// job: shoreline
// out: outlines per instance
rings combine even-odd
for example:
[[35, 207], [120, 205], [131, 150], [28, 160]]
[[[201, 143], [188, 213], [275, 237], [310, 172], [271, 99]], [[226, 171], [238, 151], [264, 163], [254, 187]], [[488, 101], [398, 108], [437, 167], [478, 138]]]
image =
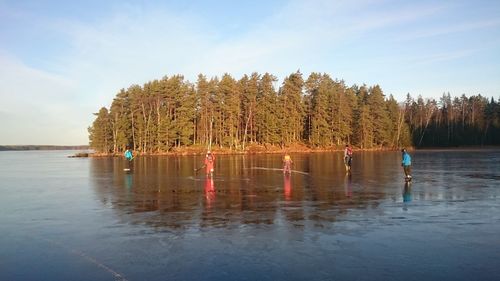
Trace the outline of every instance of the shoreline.
[[[314, 149], [310, 148], [306, 149], [298, 149], [286, 148], [288, 149], [264, 150], [257, 150], [237, 151], [226, 149], [212, 149], [212, 152], [217, 155], [261, 155], [265, 154], [304, 153], [314, 153], [337, 152], [343, 152], [344, 148], [318, 149]], [[428, 147], [422, 148], [408, 147], [407, 150], [412, 151], [473, 151], [496, 150], [500, 150], [500, 146], [493, 146], [472, 146], [450, 147]], [[134, 153], [139, 156], [196, 156], [205, 155], [207, 149], [188, 149], [186, 150], [180, 150], [168, 152], [146, 153]], [[353, 147], [354, 152], [377, 152], [400, 151], [401, 148], [379, 148], [363, 149]], [[121, 157], [123, 153], [88, 153], [88, 156], [73, 156], [76, 157]]]
[[[211, 150], [214, 154], [219, 155], [253, 155], [274, 154], [295, 153], [293, 154], [302, 153], [314, 153], [337, 152], [343, 152], [345, 148], [325, 149], [296, 149], [289, 148], [285, 149], [270, 150], [248, 151], [237, 151], [226, 149], [213, 149]], [[163, 152], [151, 153], [135, 153], [136, 155], [141, 156], [201, 156], [206, 154], [207, 149], [198, 150], [180, 151]], [[89, 153], [87, 157], [123, 157], [122, 153]], [[400, 148], [395, 149], [393, 148], [380, 148], [364, 149], [354, 148], [354, 151], [364, 151], [362, 152], [371, 151], [375, 152], [390, 151], [399, 151]], [[407, 148], [412, 152], [415, 148]]]

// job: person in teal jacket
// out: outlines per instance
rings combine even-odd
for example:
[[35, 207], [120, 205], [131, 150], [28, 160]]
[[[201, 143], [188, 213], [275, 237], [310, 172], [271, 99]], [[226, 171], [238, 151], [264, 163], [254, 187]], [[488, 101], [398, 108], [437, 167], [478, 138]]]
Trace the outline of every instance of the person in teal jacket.
[[126, 160], [131, 161], [133, 158], [133, 153], [128, 149], [127, 148], [124, 154], [124, 155], [126, 159]]
[[411, 157], [404, 147], [402, 150], [402, 164], [401, 164], [404, 170], [405, 176], [406, 179], [411, 180], [412, 176], [411, 175]]
[[123, 170], [127, 171], [131, 171], [132, 169], [132, 161], [134, 158], [132, 151], [128, 148], [127, 148], [124, 154], [125, 159], [127, 160], [126, 163], [126, 168]]

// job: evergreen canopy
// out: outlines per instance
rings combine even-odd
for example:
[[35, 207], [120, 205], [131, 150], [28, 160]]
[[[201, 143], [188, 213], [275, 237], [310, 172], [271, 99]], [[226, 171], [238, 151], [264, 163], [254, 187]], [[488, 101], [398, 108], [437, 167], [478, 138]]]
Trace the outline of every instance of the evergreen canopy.
[[244, 151], [249, 144], [266, 146], [271, 145], [283, 147], [299, 144], [317, 148], [337, 147], [349, 143], [361, 148], [395, 148], [403, 146], [443, 146], [500, 144], [500, 104], [493, 99], [488, 99], [479, 95], [468, 98], [464, 95], [454, 98], [445, 93], [438, 102], [433, 99], [424, 99], [420, 96], [415, 100], [408, 94], [405, 102], [400, 104], [391, 96], [386, 97], [380, 86], [346, 86], [343, 81], [334, 80], [327, 74], [311, 73], [305, 81], [299, 70], [285, 78], [280, 88], [275, 90], [276, 77], [268, 73], [245, 75], [238, 81], [228, 74], [208, 79], [200, 73], [196, 84], [186, 81], [181, 74], [148, 82], [142, 86], [134, 85], [119, 91], [109, 109], [102, 107], [89, 130], [90, 147], [100, 153], [121, 153], [128, 147], [142, 153], [166, 152], [174, 148], [193, 146], [214, 146]]

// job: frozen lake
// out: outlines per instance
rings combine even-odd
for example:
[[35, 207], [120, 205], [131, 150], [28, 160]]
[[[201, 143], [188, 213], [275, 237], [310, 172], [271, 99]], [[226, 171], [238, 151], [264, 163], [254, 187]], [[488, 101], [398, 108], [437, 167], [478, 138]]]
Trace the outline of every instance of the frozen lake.
[[287, 178], [277, 169], [281, 168], [281, 155], [217, 156], [214, 180], [207, 179], [202, 171], [194, 172], [202, 163], [203, 157], [139, 157], [135, 159], [132, 173], [124, 173], [125, 161], [120, 158], [66, 158], [75, 151], [48, 151], [0, 152], [0, 280], [358, 280], [500, 280], [500, 150], [412, 151], [414, 180], [409, 185], [404, 183], [399, 152], [355, 152], [351, 176], [345, 176], [341, 153], [291, 154], [296, 173]]

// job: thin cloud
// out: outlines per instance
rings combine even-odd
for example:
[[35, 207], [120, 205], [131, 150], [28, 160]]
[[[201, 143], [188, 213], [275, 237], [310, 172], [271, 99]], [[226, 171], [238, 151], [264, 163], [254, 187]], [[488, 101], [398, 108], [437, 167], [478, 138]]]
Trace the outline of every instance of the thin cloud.
[[422, 30], [409, 34], [399, 37], [399, 41], [407, 41], [420, 39], [438, 36], [471, 31], [486, 29], [497, 28], [500, 26], [500, 19], [489, 19], [484, 21], [471, 22], [453, 25], [443, 26], [438, 28], [434, 26], [432, 29]]
[[241, 74], [263, 69], [282, 77], [299, 68], [307, 68], [307, 66], [323, 60], [321, 56], [328, 49], [335, 51], [335, 47], [344, 41], [361, 36], [374, 30], [388, 28], [402, 23], [420, 20], [435, 14], [443, 10], [445, 6], [413, 6], [393, 8], [388, 11], [381, 12], [377, 10], [378, 6], [385, 3], [377, 1], [342, 1], [338, 2], [324, 1], [303, 2], [299, 1], [292, 1], [281, 9], [278, 13], [264, 20], [252, 30], [233, 39], [210, 46], [204, 53], [200, 61], [195, 62], [188, 68], [190, 72], [195, 69], [215, 75], [225, 72]]
[[459, 50], [451, 52], [446, 52], [427, 55], [411, 59], [408, 60], [410, 65], [416, 65], [414, 66], [433, 64], [439, 62], [449, 61], [456, 60], [471, 56], [474, 54], [479, 52], [483, 50], [483, 48], [475, 49]]

